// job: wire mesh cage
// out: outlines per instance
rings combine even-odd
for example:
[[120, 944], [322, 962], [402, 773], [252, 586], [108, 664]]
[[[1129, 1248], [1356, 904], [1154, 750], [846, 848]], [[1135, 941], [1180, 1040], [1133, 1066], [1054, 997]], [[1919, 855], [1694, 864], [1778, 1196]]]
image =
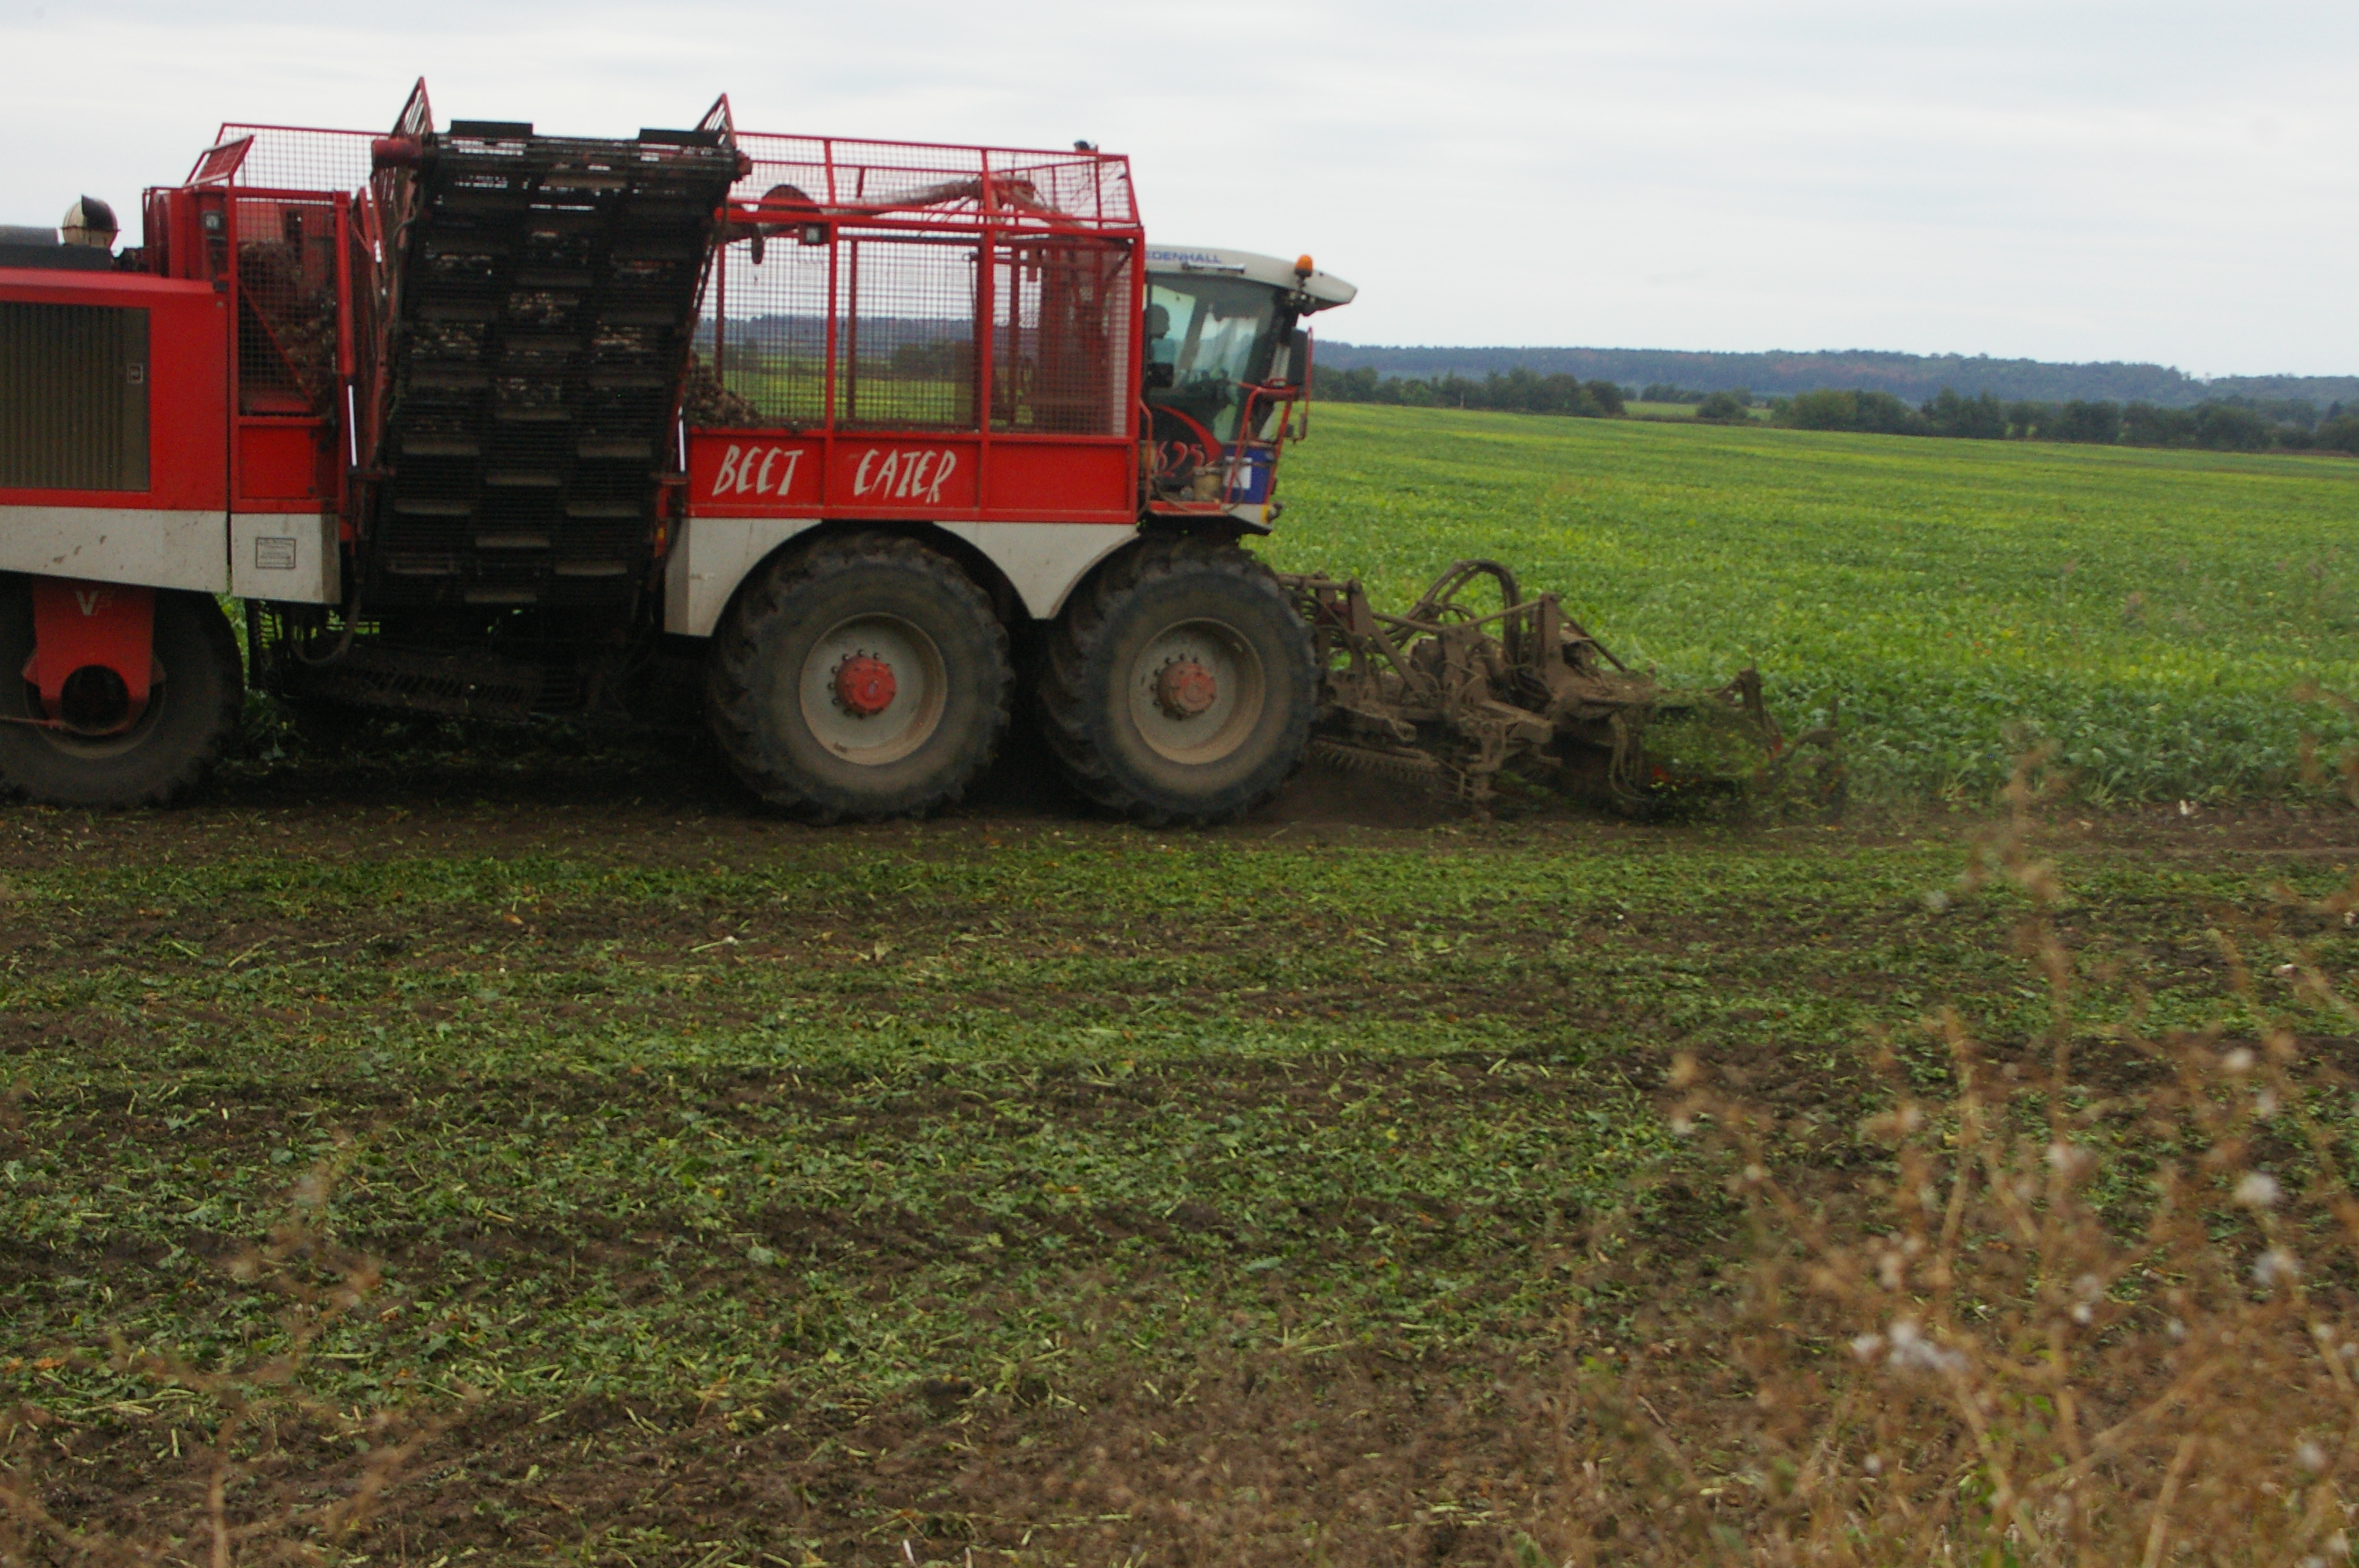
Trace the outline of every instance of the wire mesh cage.
[[740, 132], [736, 141], [752, 163], [731, 193], [734, 202], [799, 202], [839, 213], [889, 213], [901, 222], [953, 229], [973, 227], [979, 218], [1025, 227], [1126, 231], [1137, 228], [1127, 158], [1084, 149], [1065, 153], [800, 136]]
[[697, 331], [685, 412], [690, 423], [706, 426], [766, 425], [800, 428], [822, 424], [826, 418], [832, 251], [788, 243], [726, 246], [717, 259]]
[[[369, 181], [371, 133], [230, 123], [222, 125], [214, 148], [201, 156], [189, 184], [217, 183], [223, 179], [250, 188], [353, 194]], [[247, 146], [233, 161], [228, 150], [243, 140]]]
[[1042, 434], [1119, 436], [1129, 428], [1125, 370], [1132, 351], [1132, 254], [1139, 238], [1126, 159], [1086, 150], [1055, 153], [739, 133], [752, 167], [733, 189], [733, 220], [700, 320], [687, 411], [693, 425], [950, 431], [992, 429]]
[[851, 428], [970, 429], [976, 426], [977, 362], [974, 349], [978, 244], [948, 237], [847, 236], [838, 243], [836, 425]]
[[324, 409], [335, 387], [338, 364], [338, 216], [334, 199], [274, 195], [236, 197], [232, 203], [238, 288], [237, 353], [241, 414], [313, 414]]
[[1129, 362], [1132, 330], [1131, 259], [1127, 250], [1098, 239], [1056, 236], [1000, 246], [995, 256], [993, 421], [995, 429], [1041, 434], [1108, 436], [1126, 430], [1131, 401], [1123, 372]]
[[[991, 437], [1128, 443], [1134, 416], [1141, 232], [1126, 159], [1086, 148], [1056, 152], [734, 133], [723, 101], [696, 133], [646, 133], [636, 144], [572, 144], [493, 122], [452, 126], [425, 163], [392, 155], [433, 129], [421, 88], [404, 113], [378, 170], [368, 133], [228, 124], [190, 176], [226, 200], [238, 285], [240, 412], [249, 417], [326, 414], [342, 368], [354, 377], [347, 457], [393, 472], [375, 507], [383, 576], [432, 572], [435, 592], [491, 590], [495, 565], [546, 557], [627, 568], [648, 508], [582, 489], [599, 475], [649, 474], [669, 450], [656, 429], [677, 406], [687, 427], [984, 438], [966, 472], [992, 473]], [[1074, 452], [993, 491], [989, 507], [1127, 514], [1132, 470]], [[682, 161], [710, 163], [715, 145], [743, 157], [742, 173], [682, 206], [637, 189]], [[338, 266], [352, 278], [351, 323], [335, 319]], [[572, 591], [535, 567], [534, 595]]]

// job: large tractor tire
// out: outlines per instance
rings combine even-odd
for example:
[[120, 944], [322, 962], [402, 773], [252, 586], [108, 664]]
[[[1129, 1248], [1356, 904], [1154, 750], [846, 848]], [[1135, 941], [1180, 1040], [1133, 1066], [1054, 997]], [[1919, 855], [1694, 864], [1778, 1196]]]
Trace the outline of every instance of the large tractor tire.
[[45, 718], [38, 691], [19, 676], [34, 651], [35, 633], [31, 586], [20, 578], [0, 579], [0, 788], [43, 804], [93, 809], [168, 805], [201, 784], [237, 724], [243, 702], [243, 667], [233, 630], [214, 598], [201, 593], [160, 590], [155, 594], [152, 654], [155, 676], [148, 704], [129, 728], [117, 734], [85, 735], [36, 722]]
[[1271, 798], [1300, 764], [1316, 706], [1318, 673], [1310, 633], [1267, 568], [1234, 545], [1181, 539], [1150, 541], [1117, 558], [1079, 589], [1048, 637], [1038, 689], [1042, 725], [1052, 752], [1080, 793], [1105, 809], [1153, 825], [1232, 820]]
[[767, 564], [740, 592], [714, 641], [705, 683], [708, 722], [735, 773], [764, 800], [816, 821], [919, 815], [954, 803], [991, 759], [1007, 722], [1011, 677], [1006, 633], [984, 591], [951, 560], [912, 541], [879, 535], [856, 535], [825, 541]]

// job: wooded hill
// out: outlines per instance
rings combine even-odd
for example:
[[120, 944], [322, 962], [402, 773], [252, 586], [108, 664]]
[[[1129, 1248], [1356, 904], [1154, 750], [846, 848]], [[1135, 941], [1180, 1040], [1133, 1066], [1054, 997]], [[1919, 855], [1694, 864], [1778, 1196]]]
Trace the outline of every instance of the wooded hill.
[[2070, 363], [1961, 355], [1921, 355], [1865, 350], [1754, 353], [1564, 347], [1386, 347], [1321, 340], [1317, 351], [1319, 366], [1332, 372], [1370, 367], [1382, 376], [1432, 380], [1451, 375], [1476, 379], [1522, 367], [1543, 375], [1560, 373], [1634, 387], [1664, 383], [1701, 392], [1745, 389], [1758, 395], [1782, 395], [1833, 387], [1889, 393], [1913, 404], [1934, 397], [1946, 387], [1971, 397], [1987, 392], [2003, 400], [2142, 402], [2172, 408], [2227, 398], [2314, 401], [2320, 407], [2359, 400], [2359, 376], [2267, 375], [2199, 379], [2170, 366], [2117, 362]]

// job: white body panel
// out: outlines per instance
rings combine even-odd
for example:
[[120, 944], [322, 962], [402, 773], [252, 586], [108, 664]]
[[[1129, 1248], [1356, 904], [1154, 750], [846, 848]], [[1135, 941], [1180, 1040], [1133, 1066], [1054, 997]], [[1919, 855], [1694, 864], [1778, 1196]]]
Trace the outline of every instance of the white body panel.
[[1350, 303], [1357, 296], [1354, 285], [1317, 269], [1305, 276], [1297, 272], [1295, 263], [1270, 256], [1221, 247], [1149, 244], [1144, 254], [1148, 273], [1226, 275], [1302, 294], [1307, 312], [1323, 309]]
[[337, 520], [332, 516], [296, 514], [238, 514], [231, 519], [230, 555], [230, 592], [237, 597], [292, 602], [331, 604], [342, 602]]
[[[676, 634], [710, 637], [743, 579], [788, 540], [818, 524], [818, 519], [745, 518], [698, 516], [684, 522], [666, 564], [664, 631]], [[950, 523], [935, 524], [944, 532], [972, 544], [1006, 577], [1029, 616], [1046, 620], [1059, 613], [1071, 590], [1087, 572], [1136, 535], [1135, 525], [1049, 523]]]
[[216, 593], [229, 588], [228, 516], [223, 513], [73, 506], [0, 505], [0, 570]]
[[1137, 535], [1135, 524], [1041, 523], [942, 523], [943, 531], [971, 542], [1006, 576], [1031, 617], [1046, 620], [1058, 614], [1073, 588], [1089, 570]]
[[[342, 599], [335, 519], [308, 514], [236, 514], [76, 507], [0, 506], [0, 570], [217, 593], [284, 602], [338, 603]], [[788, 539], [818, 524], [819, 519], [705, 517], [684, 523], [666, 567], [664, 628], [672, 633], [709, 637], [745, 577]], [[1052, 619], [1081, 578], [1137, 534], [1133, 524], [949, 523], [938, 526], [974, 546], [1007, 578], [1028, 615]]]
[[215, 512], [92, 507], [0, 505], [0, 570], [294, 602], [340, 603], [342, 600], [336, 519], [314, 514], [225, 514]]
[[748, 518], [700, 516], [683, 521], [666, 563], [663, 629], [669, 633], [711, 637], [721, 616], [745, 576], [787, 540], [819, 523], [820, 519]]

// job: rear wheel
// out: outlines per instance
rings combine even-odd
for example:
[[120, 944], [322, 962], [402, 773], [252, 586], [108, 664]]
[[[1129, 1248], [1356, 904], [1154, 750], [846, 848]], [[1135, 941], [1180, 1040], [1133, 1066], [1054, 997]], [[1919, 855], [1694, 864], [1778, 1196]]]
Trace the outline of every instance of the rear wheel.
[[[242, 665], [234, 636], [216, 600], [205, 594], [158, 590], [154, 598], [153, 683], [147, 708], [119, 733], [84, 733], [40, 723], [46, 717], [38, 690], [21, 676], [35, 643], [32, 593], [24, 579], [0, 579], [0, 786], [46, 805], [104, 808], [167, 805], [203, 782], [238, 721], [243, 695]], [[68, 681], [70, 700], [81, 672]], [[105, 675], [119, 693], [120, 678]]]
[[1267, 569], [1235, 546], [1178, 539], [1150, 543], [1112, 563], [1082, 589], [1049, 634], [1039, 692], [1044, 728], [1055, 754], [1080, 791], [1103, 807], [1148, 822], [1210, 822], [1233, 818], [1269, 799], [1299, 765], [1316, 705], [1317, 670], [1309, 632]]
[[873, 534], [828, 541], [765, 567], [742, 592], [714, 642], [705, 690], [710, 725], [737, 775], [766, 801], [821, 820], [919, 814], [954, 802], [990, 760], [1006, 721], [1010, 676], [1006, 633], [984, 592], [953, 563], [913, 542]]

